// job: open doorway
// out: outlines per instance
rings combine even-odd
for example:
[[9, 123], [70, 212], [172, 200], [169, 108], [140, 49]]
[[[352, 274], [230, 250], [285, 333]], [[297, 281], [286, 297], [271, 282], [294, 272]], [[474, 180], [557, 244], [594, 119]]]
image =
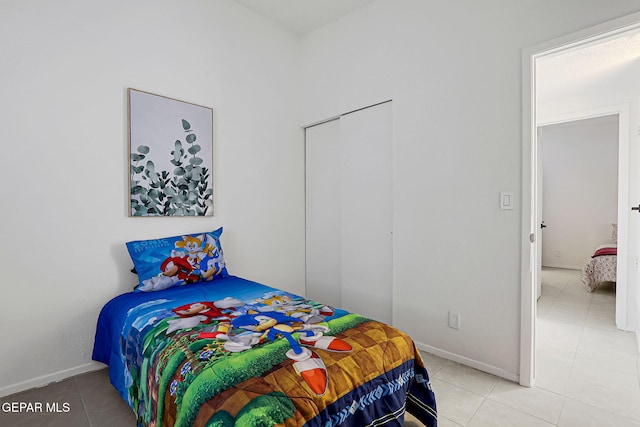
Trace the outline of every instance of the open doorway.
[[[580, 118], [619, 114], [619, 135], [618, 208], [619, 246], [624, 247], [627, 255], [619, 258], [619, 277], [616, 306], [616, 323], [620, 329], [635, 330], [637, 325], [637, 301], [635, 280], [636, 270], [628, 268], [629, 259], [637, 259], [637, 228], [630, 214], [630, 194], [635, 201], [638, 190], [636, 170], [637, 134], [630, 127], [630, 110], [637, 111], [640, 83], [629, 67], [637, 67], [640, 54], [639, 13], [524, 51], [523, 57], [523, 200], [522, 319], [520, 384], [532, 387], [535, 379], [535, 356], [537, 284], [540, 280], [541, 264], [541, 208], [540, 204], [542, 159], [538, 144], [536, 129], [538, 125], [554, 121], [559, 122]], [[557, 64], [562, 55], [572, 56], [578, 62], [583, 61], [582, 67], [565, 69], [564, 81], [561, 74], [552, 80], [551, 97], [545, 98], [542, 92], [544, 85], [537, 77], [546, 59]], [[626, 44], [629, 49], [605, 49]]]
[[[598, 247], [608, 244], [615, 244], [613, 231], [617, 230], [618, 208], [619, 114], [612, 114], [537, 126], [537, 143], [541, 161], [542, 184], [537, 198], [544, 226], [539, 244], [541, 248], [541, 267], [582, 271]], [[616, 276], [615, 258], [611, 258], [612, 275]], [[625, 247], [621, 256], [626, 256]], [[623, 278], [627, 272], [621, 272]], [[585, 284], [585, 290], [590, 290]]]

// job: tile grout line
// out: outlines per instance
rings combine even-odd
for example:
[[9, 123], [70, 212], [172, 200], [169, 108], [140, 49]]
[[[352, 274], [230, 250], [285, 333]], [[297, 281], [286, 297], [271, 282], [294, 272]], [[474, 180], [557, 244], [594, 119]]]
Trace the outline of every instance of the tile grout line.
[[[571, 365], [568, 376], [567, 375], [567, 380], [564, 385], [563, 392], [563, 396], [565, 400], [563, 400], [563, 407], [566, 400], [566, 395], [567, 390], [572, 373], [573, 373], [577, 355], [578, 355], [578, 351], [582, 343], [583, 335], [586, 322], [586, 314], [585, 319], [582, 323], [580, 330], [580, 334], [578, 338], [578, 343], [572, 357]], [[592, 294], [589, 303], [589, 308], [593, 298]], [[588, 307], [587, 314], [588, 314], [589, 309]]]
[[475, 410], [471, 416], [470, 415], [469, 421], [466, 422], [465, 425], [466, 426], [472, 421], [477, 414], [480, 409], [488, 399], [487, 397], [483, 397], [483, 398], [479, 406]]
[[[558, 416], [558, 418], [554, 424], [556, 426], [558, 426], [559, 423], [566, 405], [567, 399], [566, 395], [562, 395], [562, 403]], [[565, 386], [565, 392], [566, 390], [566, 384]]]
[[93, 427], [91, 420], [88, 413], [87, 408], [83, 394], [80, 389], [80, 386], [77, 381], [77, 377], [73, 379], [75, 387], [82, 403], [84, 413], [88, 423], [89, 427]]

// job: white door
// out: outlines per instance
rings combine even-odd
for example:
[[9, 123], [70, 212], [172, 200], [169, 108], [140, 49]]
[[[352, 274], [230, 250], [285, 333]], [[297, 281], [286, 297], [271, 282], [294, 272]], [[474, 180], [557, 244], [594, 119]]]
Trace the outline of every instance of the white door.
[[[534, 214], [534, 224], [538, 225], [535, 230], [534, 242], [536, 243], [535, 264], [533, 271], [533, 281], [535, 285], [535, 297], [537, 301], [541, 297], [542, 289], [542, 273], [541, 275], [542, 261], [543, 231], [543, 223], [544, 219], [542, 215], [543, 209], [543, 190], [542, 153], [543, 146], [537, 138], [538, 144], [534, 159], [535, 165], [535, 204], [536, 206]], [[536, 138], [540, 135], [536, 129], [536, 131]]]
[[337, 155], [340, 151], [340, 120], [334, 120], [323, 124], [307, 128], [305, 132], [306, 156], [305, 164], [306, 184], [306, 297], [333, 306], [341, 307], [341, 244], [340, 177], [341, 164]]
[[386, 323], [391, 323], [392, 317], [392, 150], [392, 104], [388, 102], [346, 114], [334, 121], [307, 128], [306, 139], [307, 214], [307, 273], [306, 290], [308, 298], [335, 305]]

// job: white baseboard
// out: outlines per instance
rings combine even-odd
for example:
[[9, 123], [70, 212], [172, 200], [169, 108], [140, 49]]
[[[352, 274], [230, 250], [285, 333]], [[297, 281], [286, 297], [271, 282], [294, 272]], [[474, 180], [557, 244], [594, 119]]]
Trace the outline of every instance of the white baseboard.
[[42, 376], [18, 383], [2, 387], [0, 387], [0, 398], [31, 389], [37, 388], [81, 374], [94, 371], [105, 368], [104, 364], [97, 362], [91, 362], [86, 364]]
[[558, 264], [551, 262], [553, 263], [544, 263], [541, 268], [552, 268], [556, 269], [573, 270], [582, 270], [584, 266], [579, 266], [562, 264], [562, 263]]
[[426, 352], [479, 370], [514, 382], [519, 383], [519, 375], [488, 364], [453, 353], [436, 348], [423, 343], [415, 342], [415, 344], [418, 349]]

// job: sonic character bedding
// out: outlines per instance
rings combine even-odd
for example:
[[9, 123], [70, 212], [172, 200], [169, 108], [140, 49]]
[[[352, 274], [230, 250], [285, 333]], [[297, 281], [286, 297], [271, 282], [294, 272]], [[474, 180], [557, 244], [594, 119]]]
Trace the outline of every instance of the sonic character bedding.
[[[135, 291], [115, 297], [104, 306], [98, 319], [93, 359], [108, 365], [111, 383], [135, 412], [140, 426], [248, 426], [402, 426], [406, 409], [427, 426], [436, 426], [436, 406], [427, 371], [410, 337], [391, 326], [287, 292], [244, 279], [228, 275], [216, 232], [195, 236], [178, 236], [162, 242], [144, 242], [141, 247], [147, 259], [157, 264], [160, 272], [152, 277], [140, 276], [141, 282]], [[142, 271], [133, 254], [136, 245], [128, 244], [138, 275]]]

